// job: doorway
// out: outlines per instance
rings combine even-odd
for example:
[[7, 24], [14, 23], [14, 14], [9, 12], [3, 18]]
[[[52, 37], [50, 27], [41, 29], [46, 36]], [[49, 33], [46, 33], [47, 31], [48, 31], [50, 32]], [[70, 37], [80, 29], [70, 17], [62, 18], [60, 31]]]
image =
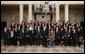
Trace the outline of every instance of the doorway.
[[1, 40], [3, 37], [4, 31], [4, 27], [6, 27], [6, 22], [1, 22]]

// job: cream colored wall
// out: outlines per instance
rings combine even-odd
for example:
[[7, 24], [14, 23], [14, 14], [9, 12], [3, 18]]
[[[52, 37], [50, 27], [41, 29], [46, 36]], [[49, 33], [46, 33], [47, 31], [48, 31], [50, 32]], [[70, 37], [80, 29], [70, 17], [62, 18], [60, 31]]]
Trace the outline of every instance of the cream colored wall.
[[69, 13], [69, 20], [72, 22], [79, 23], [80, 22], [84, 22], [84, 8], [70, 8]]
[[18, 6], [3, 6], [5, 5], [1, 6], [1, 21], [6, 21], [7, 23], [7, 27], [9, 27], [12, 22], [19, 22], [19, 11], [18, 13], [19, 9], [18, 11]]

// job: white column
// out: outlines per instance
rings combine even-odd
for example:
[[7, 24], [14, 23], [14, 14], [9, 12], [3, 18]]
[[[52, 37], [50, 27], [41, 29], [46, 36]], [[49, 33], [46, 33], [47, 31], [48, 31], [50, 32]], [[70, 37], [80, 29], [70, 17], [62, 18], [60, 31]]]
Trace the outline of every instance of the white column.
[[59, 4], [57, 4], [56, 7], [56, 24], [59, 20]]
[[68, 4], [65, 4], [65, 22], [69, 21], [68, 20], [68, 16], [69, 14], [68, 10], [69, 12]]
[[28, 7], [28, 21], [29, 23], [32, 19], [32, 4], [29, 4]]
[[19, 6], [19, 22], [22, 23], [23, 19], [23, 5], [21, 3]]

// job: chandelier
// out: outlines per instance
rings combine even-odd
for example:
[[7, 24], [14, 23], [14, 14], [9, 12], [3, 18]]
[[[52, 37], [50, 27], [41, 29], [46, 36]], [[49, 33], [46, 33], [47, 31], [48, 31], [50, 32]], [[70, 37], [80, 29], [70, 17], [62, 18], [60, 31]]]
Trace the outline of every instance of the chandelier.
[[39, 2], [40, 3], [36, 2], [34, 3], [35, 11], [36, 12], [43, 13], [48, 14], [46, 13], [54, 12], [56, 7], [56, 3], [52, 3], [51, 1], [46, 2], [45, 0], [45, 2], [43, 1]]

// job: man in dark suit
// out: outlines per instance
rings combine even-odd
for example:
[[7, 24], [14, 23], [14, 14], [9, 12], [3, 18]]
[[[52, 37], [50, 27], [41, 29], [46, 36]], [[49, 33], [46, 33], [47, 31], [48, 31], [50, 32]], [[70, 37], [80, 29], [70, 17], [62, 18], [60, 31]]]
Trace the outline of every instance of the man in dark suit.
[[81, 42], [80, 40], [81, 44], [83, 44], [84, 36], [84, 30], [82, 26], [80, 28], [80, 32]]
[[29, 29], [29, 41], [30, 39], [29, 45], [32, 45], [32, 26], [30, 24]]
[[80, 48], [81, 44], [81, 33], [80, 28], [78, 28], [76, 40], [76, 46], [77, 44]]
[[42, 46], [43, 42], [43, 30], [42, 21], [40, 24], [40, 43]]
[[45, 46], [46, 48], [47, 42], [46, 44], [47, 40], [47, 36], [46, 33], [47, 35], [46, 28], [44, 25], [43, 32], [43, 46]]
[[37, 45], [40, 45], [40, 39], [41, 33], [39, 25], [38, 28], [36, 32], [37, 36], [37, 40], [35, 41], [37, 41]]
[[35, 41], [34, 31], [34, 27], [32, 25], [31, 36], [31, 42], [32, 44], [30, 45], [34, 45]]
[[68, 44], [68, 33], [67, 28], [66, 26], [65, 30], [64, 34], [65, 32], [64, 41], [64, 45], [67, 46]]
[[63, 44], [64, 40], [64, 32], [62, 27], [59, 35], [60, 35], [60, 43]]
[[17, 37], [18, 35], [17, 28], [15, 28], [14, 33], [14, 41], [13, 39], [14, 42], [15, 47], [17, 44]]
[[21, 45], [21, 38], [20, 31], [21, 33], [20, 27], [18, 27], [17, 34], [17, 41], [18, 45]]
[[8, 45], [8, 35], [9, 37], [7, 27], [5, 27], [4, 30], [4, 45]]
[[71, 38], [70, 40], [71, 34], [71, 29], [69, 27], [68, 32], [68, 46], [71, 46], [71, 40], [70, 42]]
[[[11, 45], [11, 35], [10, 37], [11, 31], [11, 29], [10, 26], [7, 32], [8, 34], [8, 45]], [[13, 30], [14, 30], [14, 29], [13, 28]]]
[[26, 45], [29, 45], [30, 39], [29, 32], [29, 28], [26, 28], [25, 35], [25, 37], [26, 41], [25, 39]]
[[21, 38], [20, 36], [21, 41], [19, 42], [21, 42], [21, 46], [24, 45], [25, 45], [25, 40], [24, 42], [25, 38], [25, 32], [23, 27], [21, 31], [20, 30], [20, 34]]
[[73, 46], [76, 46], [76, 36], [77, 38], [76, 30], [74, 28], [72, 35], [72, 42]]
[[73, 35], [73, 31], [71, 27], [70, 36], [70, 46], [73, 46], [73, 37], [72, 39]]
[[35, 40], [34, 45], [38, 44], [37, 43], [37, 35], [36, 30], [37, 32], [37, 26], [34, 26], [34, 42]]
[[59, 46], [59, 33], [58, 29], [56, 29], [55, 36], [55, 44]]

